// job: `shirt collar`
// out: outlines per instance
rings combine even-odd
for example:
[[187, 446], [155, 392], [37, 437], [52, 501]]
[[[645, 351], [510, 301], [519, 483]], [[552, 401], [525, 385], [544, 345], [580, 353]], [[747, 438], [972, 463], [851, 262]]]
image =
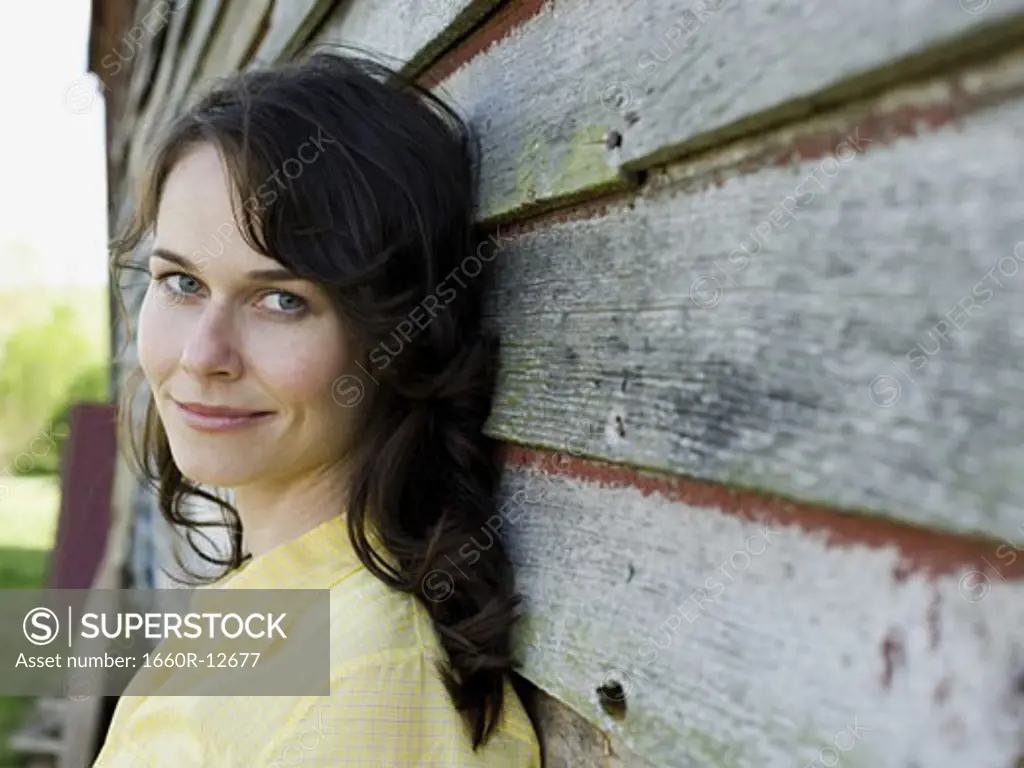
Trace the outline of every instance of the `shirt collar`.
[[[363, 566], [350, 542], [345, 515], [338, 515], [248, 561], [211, 587], [222, 589], [305, 589], [328, 588], [342, 576]], [[379, 541], [371, 535], [370, 540], [376, 550], [379, 546]]]

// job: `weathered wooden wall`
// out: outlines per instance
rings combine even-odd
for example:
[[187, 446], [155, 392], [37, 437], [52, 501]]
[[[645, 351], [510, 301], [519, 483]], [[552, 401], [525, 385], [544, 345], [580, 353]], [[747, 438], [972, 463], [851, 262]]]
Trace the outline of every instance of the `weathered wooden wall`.
[[[470, 120], [482, 141], [481, 217], [491, 227], [497, 278], [488, 317], [503, 337], [502, 378], [489, 432], [509, 445], [501, 529], [510, 542], [531, 611], [520, 639], [550, 766], [797, 766], [818, 765], [1013, 768], [1024, 761], [1024, 366], [1024, 0], [939, 0], [814, 4], [799, 0], [653, 0], [611, 3], [597, 0], [287, 0], [179, 0], [169, 20], [110, 84], [111, 219], [119, 223], [131, 206], [124, 182], [136, 175], [156, 126], [210, 78], [258, 62], [275, 62], [319, 44], [346, 43], [382, 53], [450, 98]], [[134, 549], [135, 579], [151, 585], [167, 536], [148, 496], [139, 495]], [[92, 53], [97, 62], [113, 39], [107, 29]], [[118, 382], [133, 364], [131, 354], [118, 365]], [[136, 19], [158, 4], [138, 2]]]

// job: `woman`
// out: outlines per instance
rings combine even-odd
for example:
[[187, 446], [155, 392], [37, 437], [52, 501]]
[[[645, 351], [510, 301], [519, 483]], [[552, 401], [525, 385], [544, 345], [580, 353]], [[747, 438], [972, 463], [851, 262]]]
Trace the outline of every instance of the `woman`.
[[[454, 113], [429, 94], [369, 61], [318, 51], [305, 62], [243, 73], [219, 85], [170, 126], [145, 177], [134, 220], [114, 249], [116, 273], [132, 266], [132, 253], [153, 233], [148, 263], [151, 280], [139, 314], [137, 344], [146, 395], [144, 427], [132, 445], [142, 473], [155, 485], [163, 515], [194, 533], [203, 533], [186, 504], [199, 497], [222, 508], [232, 550], [221, 559], [189, 538], [198, 555], [220, 569], [207, 589], [330, 589], [330, 695], [264, 697], [167, 695], [165, 670], [141, 670], [132, 685], [148, 694], [121, 698], [96, 766], [252, 766], [285, 765], [434, 766], [539, 766], [538, 740], [511, 683], [510, 636], [519, 603], [506, 550], [483, 526], [495, 513], [496, 466], [483, 426], [493, 385], [493, 349], [480, 325], [481, 263], [496, 256], [476, 246], [470, 133]], [[231, 505], [210, 488], [231, 489]]]

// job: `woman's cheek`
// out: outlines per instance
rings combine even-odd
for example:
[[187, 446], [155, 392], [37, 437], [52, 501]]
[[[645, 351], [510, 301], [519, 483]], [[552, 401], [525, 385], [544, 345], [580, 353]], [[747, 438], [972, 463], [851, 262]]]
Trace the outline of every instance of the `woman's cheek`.
[[147, 291], [139, 311], [137, 337], [137, 347], [139, 362], [147, 379], [153, 384], [165, 377], [180, 355], [174, 352], [183, 331], [182, 322], [184, 318], [179, 318], [177, 325], [174, 320], [175, 310], [162, 305], [162, 299], [155, 286], [151, 286]]
[[333, 381], [326, 352], [319, 356], [306, 350], [283, 347], [275, 350], [276, 354], [262, 354], [258, 356], [260, 372], [260, 378], [275, 390], [275, 395], [279, 400], [295, 404], [302, 403], [312, 404], [317, 400], [325, 396], [329, 397]]
[[277, 399], [284, 402], [313, 405], [319, 400], [330, 399], [334, 382], [343, 372], [344, 341], [335, 328], [316, 323], [291, 326], [266, 323], [246, 334], [246, 347], [243, 354], [254, 374], [269, 388], [273, 389]]

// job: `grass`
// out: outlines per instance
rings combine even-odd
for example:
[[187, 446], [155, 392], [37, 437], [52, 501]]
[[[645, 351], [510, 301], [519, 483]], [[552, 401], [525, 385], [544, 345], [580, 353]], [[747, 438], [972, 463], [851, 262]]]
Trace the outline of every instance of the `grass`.
[[[0, 578], [0, 589], [35, 589], [44, 587], [49, 561], [49, 552], [54, 542], [59, 510], [60, 493], [58, 477], [3, 478], [0, 482]], [[0, 697], [0, 768], [14, 768], [21, 765], [20, 759], [7, 751], [7, 742], [10, 735], [20, 724], [32, 701], [27, 698]]]

